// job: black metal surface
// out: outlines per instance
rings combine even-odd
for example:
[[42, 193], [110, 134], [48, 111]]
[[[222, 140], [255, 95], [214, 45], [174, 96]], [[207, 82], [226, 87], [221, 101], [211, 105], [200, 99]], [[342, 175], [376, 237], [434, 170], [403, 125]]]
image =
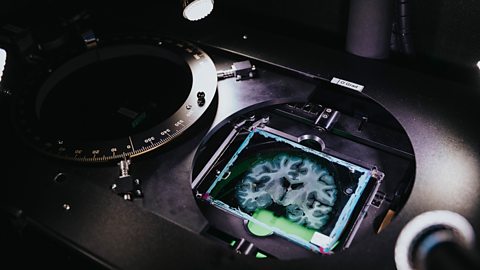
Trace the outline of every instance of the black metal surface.
[[422, 269], [428, 270], [439, 269], [437, 270], [446, 269], [476, 269], [480, 268], [480, 257], [476, 254], [466, 249], [455, 243], [449, 242], [445, 243], [442, 243], [432, 248], [427, 257], [424, 264]]
[[[412, 218], [422, 212], [434, 209], [444, 209], [457, 212], [466, 217], [478, 231], [479, 224], [478, 207], [478, 199], [480, 171], [478, 166], [479, 154], [478, 131], [474, 128], [475, 118], [478, 113], [479, 92], [474, 88], [390, 66], [374, 60], [364, 60], [337, 52], [318, 48], [310, 44], [299, 44], [289, 39], [270, 37], [267, 42], [259, 33], [251, 32], [248, 40], [244, 40], [242, 45], [235, 43], [241, 38], [238, 34], [219, 40], [213, 35], [201, 40], [205, 43], [220, 47], [282, 66], [288, 66], [300, 72], [309, 74], [313, 77], [331, 78], [335, 76], [365, 85], [364, 94], [380, 104], [390, 112], [401, 123], [412, 143], [416, 162], [415, 183], [406, 205], [385, 233], [367, 241], [369, 245], [365, 248], [345, 250], [345, 254], [365, 267], [393, 269], [395, 263], [391, 260], [375, 260], [370, 258], [388, 256], [393, 253], [396, 237], [403, 226]], [[293, 56], [291, 47], [301, 46]], [[277, 44], [274, 51], [268, 49], [272, 43]]]
[[[478, 89], [390, 66], [374, 60], [368, 60], [298, 41], [256, 32], [221, 32], [206, 28], [205, 32], [178, 31], [178, 37], [196, 41], [212, 57], [217, 69], [228, 69], [233, 62], [248, 58], [258, 67], [258, 78], [243, 81], [225, 80], [218, 83], [218, 96], [215, 111], [199, 121], [194, 128], [160, 151], [155, 151], [133, 160], [131, 174], [144, 182], [145, 200], [139, 206], [125, 201], [108, 189], [118, 175], [116, 163], [102, 166], [82, 166], [45, 157], [18, 142], [4, 106], [10, 101], [2, 96], [2, 146], [7, 159], [2, 165], [7, 192], [2, 198], [2, 205], [9, 209], [21, 209], [29, 223], [47, 234], [108, 268], [133, 269], [171, 268], [190, 269], [308, 269], [320, 267], [324, 269], [349, 269], [353, 267], [379, 269], [395, 269], [394, 248], [399, 232], [408, 221], [422, 212], [435, 209], [451, 210], [464, 216], [470, 221], [478, 235], [480, 228], [479, 202], [480, 182], [480, 134], [476, 126], [480, 99]], [[366, 86], [362, 94], [342, 87], [328, 102], [342, 104], [342, 97], [359, 96], [370, 98], [391, 113], [405, 130], [412, 144], [415, 157], [415, 180], [411, 194], [399, 214], [381, 234], [365, 237], [353, 247], [335, 255], [291, 261], [261, 260], [237, 255], [227, 247], [214, 243], [199, 234], [208, 227], [205, 218], [197, 208], [190, 186], [195, 151], [205, 135], [235, 112], [251, 110], [261, 104], [276, 104], [286, 101], [303, 101], [313, 94], [317, 81], [328, 82], [334, 76]], [[65, 173], [65, 181], [56, 184], [53, 180], [59, 172]]]

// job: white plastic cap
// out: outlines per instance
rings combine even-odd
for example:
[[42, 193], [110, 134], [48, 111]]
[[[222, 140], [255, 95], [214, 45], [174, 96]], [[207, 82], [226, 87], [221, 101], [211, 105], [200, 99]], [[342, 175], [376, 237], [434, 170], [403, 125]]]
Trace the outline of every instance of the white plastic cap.
[[196, 21], [201, 19], [205, 17], [210, 14], [213, 9], [214, 1], [215, 0], [194, 0], [194, 1], [190, 3], [184, 8], [183, 15], [185, 18], [191, 21]]
[[0, 82], [3, 74], [3, 72], [6, 62], [6, 55], [7, 57], [6, 51], [0, 48]]

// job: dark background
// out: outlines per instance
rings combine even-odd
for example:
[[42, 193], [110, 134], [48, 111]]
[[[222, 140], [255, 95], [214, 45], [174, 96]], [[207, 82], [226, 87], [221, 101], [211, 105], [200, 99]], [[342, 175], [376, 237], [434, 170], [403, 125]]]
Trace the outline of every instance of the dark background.
[[[289, 1], [283, 0], [215, 0], [215, 8], [211, 15], [199, 22], [189, 22], [181, 16], [181, 6], [178, 0], [161, 0], [153, 3], [141, 0], [125, 2], [102, 1], [2, 0], [0, 4], [0, 26], [9, 23], [34, 30], [36, 40], [47, 41], [63, 30], [58, 28], [59, 22], [67, 20], [82, 10], [88, 10], [94, 23], [93, 30], [101, 36], [102, 31], [109, 32], [167, 31], [173, 32], [188, 28], [189, 32], [211, 26], [226, 32], [242, 29], [257, 29], [287, 37], [294, 41], [306, 41], [318, 45], [319, 50], [326, 46], [344, 52], [349, 9], [349, 0], [334, 1], [320, 0]], [[470, 86], [480, 87], [480, 72], [476, 65], [480, 58], [480, 0], [418, 0], [410, 2], [411, 30], [414, 54], [409, 55], [393, 52], [388, 59], [378, 60]], [[2, 240], [22, 246], [27, 246], [31, 249], [27, 253], [35, 254], [40, 251], [39, 256], [32, 259], [34, 263], [62, 268], [69, 267], [76, 264], [79, 268], [93, 269], [99, 266], [56, 247], [60, 244], [49, 238], [44, 237], [31, 229], [23, 233], [33, 235], [27, 243], [17, 243], [18, 236], [6, 233], [2, 234]], [[24, 258], [11, 257], [10, 259], [20, 265], [28, 263]], [[14, 245], [4, 258], [18, 252]], [[426, 88], [422, 91], [430, 91], [427, 96], [437, 95], [433, 90]], [[0, 220], [5, 228], [12, 225]], [[57, 260], [60, 256], [66, 260]], [[451, 95], [444, 93], [447, 98]]]
[[[234, 28], [251, 27], [288, 36], [294, 39], [308, 40], [317, 43], [321, 46], [344, 50], [350, 0], [333, 1], [319, 0], [288, 1], [282, 0], [217, 0], [212, 14], [200, 22], [188, 22], [181, 15], [180, 0], [159, 1], [154, 4], [148, 1], [123, 2], [119, 1], [73, 1], [43, 0], [39, 1], [21, 0], [7, 0], [0, 3], [0, 23], [16, 21], [20, 24], [27, 24], [31, 27], [41, 27], [61, 18], [67, 17], [82, 9], [87, 9], [92, 13], [95, 20], [103, 26], [115, 28], [119, 30], [151, 30], [172, 28], [174, 23], [190, 27], [201, 27], [206, 24], [214, 24], [214, 28], [221, 28], [228, 32]], [[384, 61], [455, 81], [480, 86], [480, 75], [476, 64], [480, 59], [480, 0], [412, 0], [407, 3], [409, 10], [410, 31], [414, 54], [407, 57], [393, 51], [390, 57]]]

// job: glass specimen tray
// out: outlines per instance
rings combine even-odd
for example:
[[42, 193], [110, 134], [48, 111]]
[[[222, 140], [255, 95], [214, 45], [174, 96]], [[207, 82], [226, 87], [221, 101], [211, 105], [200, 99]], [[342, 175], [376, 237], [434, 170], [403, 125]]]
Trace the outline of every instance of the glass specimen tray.
[[345, 236], [352, 233], [365, 212], [364, 207], [369, 204], [370, 196], [378, 185], [376, 175], [383, 174], [373, 169], [369, 169], [306, 146], [289, 139], [288, 135], [274, 129], [256, 127], [246, 132], [240, 133], [233, 142], [226, 147], [203, 179], [197, 191], [197, 197], [215, 207], [244, 220], [249, 233], [259, 237], [267, 237], [273, 233], [315, 252], [329, 254], [341, 241], [346, 241]]

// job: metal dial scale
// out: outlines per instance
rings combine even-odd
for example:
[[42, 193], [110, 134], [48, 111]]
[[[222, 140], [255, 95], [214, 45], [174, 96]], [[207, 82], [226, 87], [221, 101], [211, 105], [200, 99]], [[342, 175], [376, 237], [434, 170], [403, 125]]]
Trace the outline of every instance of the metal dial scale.
[[[20, 132], [28, 144], [44, 153], [58, 158], [86, 162], [98, 162], [121, 159], [137, 156], [167, 144], [181, 134], [192, 125], [206, 112], [215, 96], [217, 80], [215, 65], [209, 56], [191, 43], [169, 39], [151, 38], [135, 38], [129, 37], [110, 41], [98, 42], [94, 48], [90, 49], [55, 67], [44, 64], [36, 73], [30, 83], [19, 94], [14, 96], [13, 106], [15, 121]], [[81, 131], [88, 134], [88, 138], [79, 140], [77, 136], [64, 137], [42, 125], [40, 108], [51, 91], [67, 77], [77, 70], [95, 64], [99, 62], [137, 56], [155, 58], [181, 67], [186, 74], [179, 78], [191, 78], [191, 82], [185, 99], [173, 112], [160, 118], [158, 122], [138, 131], [133, 127], [108, 137], [98, 134], [105, 130]], [[110, 113], [122, 113], [128, 116], [132, 114], [130, 121], [132, 126], [141, 121], [145, 114], [137, 113], [127, 108], [123, 108], [121, 104], [116, 104], [115, 111]], [[146, 97], [168, 103], [168, 96], [174, 95], [182, 89], [164, 89], [159, 85], [158, 93], [161, 97]], [[103, 94], [101, 89], [97, 89], [87, 99], [94, 99]], [[162, 80], [166, 80], [165, 75], [159, 72], [158, 77]], [[82, 108], [78, 110], [94, 110], [97, 108]], [[58, 123], [58, 130], [62, 130], [62, 123]], [[139, 67], [131, 66], [124, 68], [135, 69]], [[97, 87], [92, 80], [91, 87]], [[68, 110], [76, 110], [69, 105]], [[80, 126], [86, 123], [76, 123]], [[167, 106], [175, 106], [174, 103]]]

